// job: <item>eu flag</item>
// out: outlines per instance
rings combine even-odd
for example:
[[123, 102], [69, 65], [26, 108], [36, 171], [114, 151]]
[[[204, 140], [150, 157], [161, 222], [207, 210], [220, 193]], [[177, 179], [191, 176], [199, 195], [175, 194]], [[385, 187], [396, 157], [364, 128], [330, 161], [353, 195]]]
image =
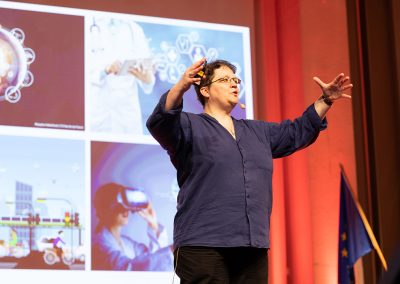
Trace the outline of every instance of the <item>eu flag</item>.
[[338, 275], [339, 283], [342, 284], [355, 283], [353, 266], [357, 260], [359, 258], [370, 252], [374, 248], [357, 206], [357, 201], [355, 201], [342, 171], [341, 175], [340, 198], [340, 215], [339, 238], [339, 252]]

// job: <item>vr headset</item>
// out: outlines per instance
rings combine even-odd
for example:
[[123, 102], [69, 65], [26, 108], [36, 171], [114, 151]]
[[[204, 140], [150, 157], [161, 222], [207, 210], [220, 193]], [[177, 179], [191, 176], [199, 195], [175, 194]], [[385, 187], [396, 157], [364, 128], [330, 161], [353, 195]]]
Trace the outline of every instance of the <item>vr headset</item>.
[[133, 212], [136, 212], [144, 209], [148, 207], [149, 201], [146, 194], [142, 191], [138, 189], [134, 188], [123, 188], [118, 192], [117, 197], [117, 203], [121, 205], [125, 208]]

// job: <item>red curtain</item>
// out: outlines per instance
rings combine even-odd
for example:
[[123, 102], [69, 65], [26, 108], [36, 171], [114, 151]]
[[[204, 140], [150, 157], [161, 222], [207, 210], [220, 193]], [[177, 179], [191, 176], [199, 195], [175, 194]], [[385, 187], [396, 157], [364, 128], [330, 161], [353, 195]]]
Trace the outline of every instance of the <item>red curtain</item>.
[[[337, 102], [328, 115], [329, 127], [310, 148], [300, 151], [289, 157], [274, 161], [273, 192], [274, 196], [271, 226], [270, 275], [270, 283], [307, 283], [337, 283], [337, 262], [339, 186], [339, 163], [343, 164], [355, 189], [356, 182], [351, 102]], [[340, 1], [282, 0], [255, 0], [255, 29], [257, 86], [256, 107], [256, 117], [269, 121], [280, 121], [297, 117], [319, 97], [319, 90], [312, 80], [313, 76], [317, 75], [324, 81], [330, 80], [342, 72], [349, 73], [345, 1]]]

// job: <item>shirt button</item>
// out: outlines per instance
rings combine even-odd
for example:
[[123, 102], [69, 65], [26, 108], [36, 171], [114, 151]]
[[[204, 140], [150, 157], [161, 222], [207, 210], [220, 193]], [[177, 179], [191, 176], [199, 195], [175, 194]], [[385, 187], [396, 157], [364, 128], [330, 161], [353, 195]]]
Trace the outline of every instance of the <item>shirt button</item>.
[[247, 198], [251, 197], [249, 196], [251, 195], [247, 194]]

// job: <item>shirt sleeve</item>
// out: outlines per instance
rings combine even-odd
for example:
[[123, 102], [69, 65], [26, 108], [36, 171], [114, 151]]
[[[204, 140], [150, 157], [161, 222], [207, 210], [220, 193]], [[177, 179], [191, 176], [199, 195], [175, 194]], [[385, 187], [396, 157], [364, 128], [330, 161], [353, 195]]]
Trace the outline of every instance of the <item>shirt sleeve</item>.
[[145, 94], [151, 94], [153, 90], [153, 88], [155, 84], [155, 77], [153, 73], [151, 76], [151, 81], [149, 83], [145, 83], [142, 81], [138, 79], [137, 80], [137, 81], [139, 85], [142, 89]]
[[167, 149], [169, 155], [173, 157], [178, 153], [180, 148], [187, 142], [188, 138], [189, 124], [188, 119], [186, 114], [182, 112], [183, 104], [174, 109], [167, 111], [165, 109], [165, 105], [168, 92], [165, 92], [161, 97], [159, 102], [151, 115], [147, 120], [146, 125], [148, 129], [151, 134], [160, 144], [166, 151]]
[[135, 257], [133, 258], [128, 257], [124, 252], [112, 246], [108, 243], [96, 243], [92, 249], [93, 257], [92, 261], [93, 269], [107, 270], [146, 271], [167, 271], [172, 269], [172, 256], [171, 247], [167, 247], [150, 252], [148, 248], [144, 244], [138, 243], [129, 239], [124, 241], [124, 246], [131, 246], [135, 253]]
[[280, 158], [291, 154], [296, 151], [304, 148], [312, 144], [317, 138], [320, 131], [324, 130], [327, 126], [327, 121], [325, 117], [322, 121], [315, 109], [314, 105], [312, 103], [301, 116], [293, 121], [289, 120], [286, 120], [281, 123], [266, 123], [266, 132], [269, 139], [273, 158]]
[[164, 226], [160, 224], [158, 224], [159, 228], [159, 234], [157, 234], [149, 227], [148, 226], [147, 233], [150, 241], [149, 246], [149, 251], [153, 253], [154, 252], [160, 248], [166, 247], [169, 246], [168, 241], [168, 235], [166, 230]]

